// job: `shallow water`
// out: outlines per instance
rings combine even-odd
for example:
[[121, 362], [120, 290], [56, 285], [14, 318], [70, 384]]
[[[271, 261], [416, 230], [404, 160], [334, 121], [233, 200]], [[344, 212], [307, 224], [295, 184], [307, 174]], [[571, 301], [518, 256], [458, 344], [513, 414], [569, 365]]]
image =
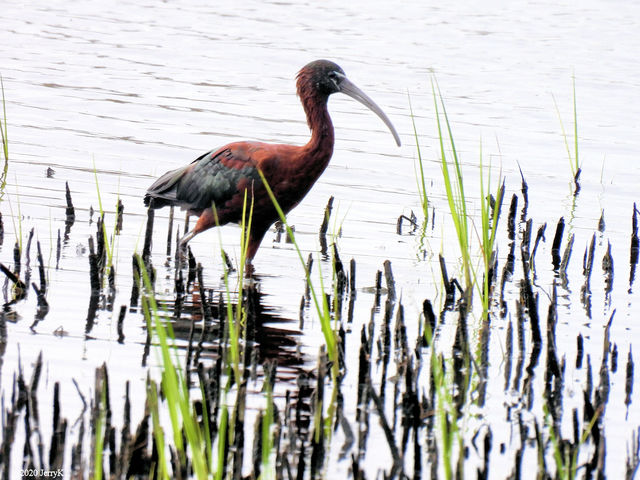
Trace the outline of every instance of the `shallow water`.
[[[331, 98], [330, 107], [337, 135], [333, 161], [312, 191], [288, 219], [305, 254], [319, 250], [317, 234], [328, 197], [335, 196], [332, 232], [342, 231], [338, 243], [343, 262], [356, 258], [358, 293], [347, 346], [356, 344], [361, 326], [370, 320], [375, 275], [385, 259], [391, 260], [412, 340], [418, 333], [418, 319], [425, 297], [439, 305], [442, 295], [437, 255], [442, 251], [455, 277], [458, 253], [441, 182], [430, 72], [434, 72], [444, 97], [467, 179], [470, 211], [479, 218], [478, 156], [506, 177], [507, 201], [520, 189], [520, 168], [529, 185], [529, 211], [535, 230], [547, 221], [546, 241], [537, 252], [537, 283], [543, 313], [553, 278], [549, 257], [556, 222], [562, 215], [576, 238], [570, 267], [571, 291], [561, 291], [556, 346], [570, 366], [575, 358], [576, 334], [582, 334], [594, 368], [601, 363], [603, 327], [616, 309], [610, 339], [617, 344], [621, 365], [639, 332], [637, 324], [637, 292], [628, 289], [631, 219], [640, 171], [638, 162], [640, 105], [636, 101], [640, 84], [631, 52], [640, 50], [639, 7], [627, 2], [582, 2], [580, 6], [559, 2], [514, 3], [486, 2], [480, 7], [425, 2], [325, 3], [316, 5], [254, 2], [209, 4], [192, 1], [173, 3], [4, 2], [0, 21], [1, 69], [7, 102], [11, 161], [5, 197], [1, 206], [5, 229], [0, 261], [12, 267], [14, 240], [36, 230], [30, 256], [32, 281], [37, 281], [36, 240], [40, 240], [48, 276], [50, 312], [35, 327], [36, 295], [16, 304], [17, 321], [8, 324], [7, 348], [2, 359], [2, 387], [7, 397], [19, 360], [27, 372], [41, 350], [45, 358], [44, 398], [49, 398], [55, 381], [61, 384], [65, 417], [74, 418], [82, 404], [70, 380], [74, 378], [89, 398], [96, 366], [108, 362], [114, 399], [122, 396], [126, 378], [142, 396], [146, 371], [141, 365], [146, 332], [140, 312], [126, 312], [123, 343], [116, 342], [119, 305], [128, 305], [131, 288], [131, 255], [142, 248], [146, 214], [141, 200], [145, 189], [162, 172], [183, 165], [203, 152], [237, 139], [303, 144], [309, 133], [293, 86], [297, 69], [314, 58], [331, 58], [388, 113], [404, 141], [399, 149], [379, 119], [344, 95]], [[302, 368], [313, 370], [322, 338], [317, 321], [308, 309], [302, 332], [297, 325], [305, 278], [292, 245], [272, 242], [276, 233], [269, 232], [255, 261], [264, 304], [298, 345]], [[106, 213], [107, 228], [113, 228], [117, 198], [124, 203], [123, 232], [116, 237], [116, 295], [113, 312], [101, 309], [90, 333], [85, 332], [89, 295], [88, 237], [94, 235], [99, 199]], [[398, 215], [420, 210], [414, 173], [416, 154], [406, 92], [412, 99], [436, 224], [427, 236], [425, 261], [416, 236], [395, 234]], [[627, 444], [640, 419], [633, 407], [624, 419], [624, 367], [612, 377], [612, 408], [607, 410], [607, 472], [613, 479], [623, 471]], [[576, 78], [582, 190], [574, 203], [569, 185], [571, 173], [554, 98], [569, 135], [572, 128], [572, 75]], [[191, 243], [209, 288], [222, 289], [217, 232], [209, 231]], [[581, 259], [603, 210], [607, 230], [598, 234], [592, 288], [592, 315], [589, 319], [580, 303]], [[157, 293], [172, 297], [173, 273], [164, 265], [168, 211], [156, 213], [153, 261], [158, 270]], [[500, 385], [489, 387], [488, 404], [482, 415], [504, 437], [493, 441], [510, 443], [509, 423], [503, 417], [503, 403], [512, 401]], [[56, 270], [56, 241], [65, 219], [65, 182], [69, 183], [77, 215]], [[490, 367], [500, 379], [507, 320], [497, 319], [492, 328]], [[610, 240], [616, 271], [611, 299], [605, 302], [600, 263]], [[366, 461], [371, 474], [388, 465], [381, 436]], [[224, 247], [234, 260], [239, 256], [237, 227], [225, 227], [221, 234]], [[575, 382], [564, 387], [580, 404], [585, 372], [576, 369]], [[507, 246], [502, 227], [499, 256], [503, 264]], [[348, 462], [332, 462], [337, 474], [348, 472]], [[507, 295], [519, 295], [516, 282], [506, 285]], [[495, 464], [503, 461], [495, 448]], [[355, 388], [355, 377], [344, 381]], [[294, 381], [281, 387], [295, 389]]]

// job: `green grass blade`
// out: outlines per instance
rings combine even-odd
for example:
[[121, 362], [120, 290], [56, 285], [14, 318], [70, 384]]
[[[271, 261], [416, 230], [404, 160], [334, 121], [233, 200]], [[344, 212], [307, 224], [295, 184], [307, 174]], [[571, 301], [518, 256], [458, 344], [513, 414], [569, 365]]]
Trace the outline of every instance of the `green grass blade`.
[[101, 198], [100, 189], [95, 161], [93, 158], [93, 169], [96, 188], [98, 200], [99, 209], [103, 227], [102, 230], [103, 239], [104, 239], [105, 250], [107, 254], [107, 263], [106, 267], [111, 267], [113, 259], [113, 246], [110, 244], [107, 232], [106, 227], [104, 227], [104, 217], [105, 217]]
[[[235, 313], [234, 311], [229, 282], [229, 273], [226, 262], [224, 250], [222, 246], [222, 237], [220, 229], [217, 228], [220, 247], [220, 255], [222, 260], [223, 270], [223, 278], [225, 289], [227, 316], [228, 321], [227, 326], [229, 333], [229, 351], [231, 355], [231, 365], [235, 379], [239, 382], [241, 377], [240, 366], [239, 330], [242, 323], [242, 298], [245, 260], [248, 241], [248, 232], [250, 232], [250, 223], [247, 228], [246, 219], [247, 190], [245, 190], [243, 205], [243, 211], [241, 227], [241, 259], [238, 268], [238, 291], [239, 299], [237, 303]], [[212, 202], [212, 208], [216, 225], [220, 227], [216, 207]], [[253, 205], [253, 200], [252, 200], [249, 218], [252, 219]]]
[[[577, 170], [576, 166], [577, 162], [572, 155], [568, 140], [568, 136], [566, 132], [560, 111], [554, 95], [552, 94], [553, 103], [557, 113], [565, 146], [565, 147], [569, 160], [570, 167], [572, 172], [572, 176], [575, 177]], [[577, 144], [577, 137], [576, 139], [576, 146]]]
[[224, 473], [223, 469], [225, 462], [225, 453], [227, 445], [227, 437], [229, 414], [227, 405], [223, 403], [219, 422], [217, 454], [217, 467], [215, 476], [216, 480], [222, 480]]
[[412, 123], [418, 158], [419, 175], [417, 175], [418, 190], [419, 192], [425, 223], [428, 221], [428, 198], [426, 186], [424, 167], [419, 142], [416, 124], [415, 123], [415, 118], [412, 107], [410, 94], [408, 96], [409, 106]]
[[262, 421], [262, 429], [261, 433], [262, 439], [262, 445], [261, 458], [262, 468], [261, 479], [265, 480], [274, 478], [274, 473], [270, 463], [271, 454], [273, 449], [273, 444], [271, 430], [274, 422], [273, 395], [270, 379], [268, 375], [265, 377], [266, 399], [267, 404]]
[[[441, 92], [436, 93], [437, 82], [432, 78], [432, 91], [434, 102], [441, 158], [441, 168], [451, 216], [456, 232], [461, 253], [467, 300], [470, 304], [472, 291], [471, 258], [469, 240], [469, 234], [464, 187], [460, 163], [451, 128]], [[440, 115], [440, 109], [438, 103], [439, 98], [442, 109], [452, 151], [455, 174], [453, 178], [449, 169], [445, 147], [444, 135]]]
[[574, 124], [574, 169], [573, 167], [574, 178], [579, 169], [579, 162], [578, 135], [577, 107], [576, 89], [575, 82], [575, 75], [572, 75], [573, 83], [573, 102]]
[[104, 377], [102, 380], [100, 400], [98, 406], [99, 412], [95, 428], [95, 445], [93, 455], [94, 465], [93, 480], [101, 480], [103, 476], [103, 452], [105, 432], [106, 416], [106, 387]]
[[6, 104], [3, 80], [0, 74], [0, 86], [2, 93], [2, 105], [3, 115], [1, 120], [0, 118], [0, 134], [2, 141], [2, 145], [4, 160], [4, 164], [2, 170], [2, 174], [0, 174], [0, 198], [1, 200], [4, 196], [7, 179], [9, 162], [9, 146], [7, 120]]
[[158, 461], [156, 468], [159, 478], [164, 479], [170, 479], [167, 469], [168, 464], [166, 459], [165, 438], [164, 431], [160, 423], [159, 405], [157, 391], [157, 386], [155, 382], [151, 380], [147, 380], [147, 397], [149, 400], [149, 407], [152, 417], [153, 433], [156, 444], [156, 449], [158, 456]]
[[321, 326], [328, 352], [332, 361], [337, 360], [337, 345], [336, 334], [332, 329], [330, 323], [330, 317], [327, 316], [328, 308], [325, 295], [322, 295], [322, 309], [310, 277], [310, 275], [301, 251], [296, 242], [294, 234], [287, 222], [286, 217], [261, 170], [258, 171], [269, 196], [288, 234], [294, 245], [301, 263], [305, 272], [306, 281], [309, 286], [314, 304], [320, 318]]

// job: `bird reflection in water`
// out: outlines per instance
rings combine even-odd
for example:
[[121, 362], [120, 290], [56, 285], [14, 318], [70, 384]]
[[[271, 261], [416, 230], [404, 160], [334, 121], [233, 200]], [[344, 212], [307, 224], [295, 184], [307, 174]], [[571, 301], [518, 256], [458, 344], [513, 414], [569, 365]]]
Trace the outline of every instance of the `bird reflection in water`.
[[[251, 283], [243, 288], [242, 305], [246, 314], [246, 340], [240, 340], [247, 346], [243, 360], [246, 369], [254, 374], [258, 366], [270, 361], [277, 365], [278, 379], [291, 382], [303, 371], [306, 362], [297, 338], [302, 332], [294, 328], [290, 329], [285, 327], [294, 325], [297, 321], [279, 316], [268, 306], [264, 304], [265, 294], [259, 291], [259, 278], [254, 276]], [[173, 299], [158, 299], [160, 309], [173, 316], [172, 324], [175, 337], [181, 347], [186, 350], [187, 357], [186, 364], [191, 368], [195, 368], [201, 360], [218, 358], [225, 343], [225, 326], [227, 318], [226, 292], [204, 287], [197, 280], [184, 293], [178, 290]], [[237, 309], [237, 304], [233, 304], [233, 310]]]

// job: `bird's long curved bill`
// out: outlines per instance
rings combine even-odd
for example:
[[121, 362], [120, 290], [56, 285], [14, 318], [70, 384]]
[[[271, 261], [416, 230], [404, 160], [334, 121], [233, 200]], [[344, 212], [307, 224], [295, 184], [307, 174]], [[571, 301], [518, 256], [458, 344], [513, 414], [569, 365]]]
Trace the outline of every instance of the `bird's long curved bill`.
[[401, 142], [398, 134], [390, 120], [377, 104], [361, 90], [359, 88], [346, 78], [343, 79], [340, 85], [340, 91], [358, 101], [367, 107], [372, 111], [377, 114], [387, 126], [391, 132], [398, 146], [400, 146]]

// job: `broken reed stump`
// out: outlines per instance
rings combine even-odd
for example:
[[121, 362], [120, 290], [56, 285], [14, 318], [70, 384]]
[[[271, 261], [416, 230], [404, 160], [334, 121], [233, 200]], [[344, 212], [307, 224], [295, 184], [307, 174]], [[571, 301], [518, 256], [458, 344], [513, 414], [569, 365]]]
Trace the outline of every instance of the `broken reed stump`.
[[75, 221], [75, 209], [73, 205], [69, 186], [68, 182], [65, 182], [65, 187], [66, 191], [65, 195], [66, 201], [66, 208], [65, 212], [66, 216], [66, 220], [65, 223], [68, 223], [70, 227]]
[[124, 330], [123, 326], [127, 308], [126, 309], [126, 305], [121, 305], [117, 325], [118, 339], [118, 343], [123, 344], [125, 339]]
[[322, 223], [319, 230], [319, 240], [321, 248], [321, 252], [322, 256], [326, 258], [328, 254], [328, 250], [327, 249], [328, 245], [327, 241], [326, 236], [328, 230], [328, 226], [332, 211], [334, 198], [335, 197], [331, 196], [328, 201], [325, 209]]
[[91, 295], [98, 295], [100, 291], [101, 287], [100, 262], [99, 255], [96, 251], [94, 243], [93, 237], [89, 237], [88, 243], [89, 247], [89, 271], [91, 291]]
[[556, 227], [556, 231], [554, 237], [551, 251], [552, 253], [552, 263], [554, 271], [557, 271], [559, 268], [561, 263], [560, 250], [565, 225], [563, 217], [560, 217]]
[[638, 220], [637, 216], [638, 210], [634, 202], [632, 216], [632, 226], [630, 250], [630, 261], [629, 286], [628, 293], [632, 293], [632, 286], [634, 282], [636, 269], [637, 267], [640, 250], [640, 239], [638, 235]]
[[154, 201], [151, 197], [147, 211], [147, 220], [145, 233], [143, 250], [142, 255], [143, 260], [147, 263], [151, 256], [152, 244], [153, 229], [154, 221]]
[[174, 207], [175, 206], [171, 205], [169, 211], [168, 231], [167, 235], [166, 256], [169, 257], [171, 256], [172, 237], [173, 233], [174, 213]]
[[121, 232], [123, 227], [124, 211], [124, 206], [120, 198], [119, 197], [117, 202], [116, 209], [116, 213], [115, 234], [119, 236]]
[[56, 256], [56, 270], [60, 269], [59, 268], [60, 261], [62, 248], [61, 237], [60, 229], [58, 229], [57, 234]]

